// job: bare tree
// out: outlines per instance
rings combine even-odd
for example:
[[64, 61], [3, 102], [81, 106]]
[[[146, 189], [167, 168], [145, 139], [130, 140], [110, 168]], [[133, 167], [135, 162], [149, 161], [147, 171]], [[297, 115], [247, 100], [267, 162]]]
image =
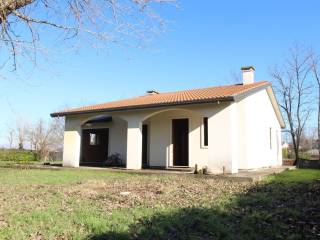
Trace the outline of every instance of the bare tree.
[[30, 150], [35, 151], [37, 150], [37, 140], [35, 134], [34, 126], [33, 125], [29, 125], [28, 129], [27, 130], [27, 141], [28, 141], [30, 146]]
[[[317, 129], [318, 145], [317, 147], [320, 153], [320, 113], [320, 72], [319, 65], [320, 57], [313, 51], [311, 51], [311, 66], [314, 78], [316, 83], [317, 89]], [[319, 157], [320, 159], [320, 155], [319, 153]]]
[[13, 128], [9, 126], [8, 127], [8, 131], [7, 135], [8, 145], [9, 149], [12, 149], [13, 147], [14, 140], [15, 136], [15, 132]]
[[57, 117], [59, 118], [54, 118], [52, 119], [50, 124], [51, 132], [50, 140], [51, 150], [54, 151], [62, 151], [63, 147], [64, 133], [65, 123], [65, 119], [62, 117]]
[[287, 124], [289, 133], [291, 137], [295, 155], [295, 165], [299, 157], [299, 152], [301, 141], [301, 137], [306, 124], [310, 116], [311, 112], [310, 100], [311, 88], [309, 77], [311, 71], [310, 62], [310, 55], [304, 48], [297, 46], [295, 48], [290, 50], [290, 54], [289, 58], [281, 68], [276, 67], [270, 72], [275, 82], [275, 88], [279, 101], [280, 106], [283, 111]]
[[28, 132], [30, 144], [32, 146], [32, 150], [36, 151], [40, 159], [45, 161], [49, 159], [50, 152], [61, 151], [63, 143], [64, 122], [62, 118], [52, 119], [48, 125], [41, 119], [37, 122], [31, 127], [30, 127]]
[[18, 61], [19, 57], [27, 58], [29, 61], [36, 62], [37, 56], [37, 52], [43, 50], [43, 46], [40, 44], [43, 36], [47, 30], [51, 29], [50, 35], [55, 35], [63, 42], [71, 41], [74, 47], [79, 39], [90, 42], [92, 47], [102, 44], [114, 43], [129, 44], [133, 41], [138, 44], [142, 40], [146, 40], [156, 32], [161, 31], [165, 23], [158, 12], [161, 10], [160, 5], [167, 5], [176, 1], [174, 0], [67, 0], [63, 1], [51, 0], [0, 0], [0, 45], [1, 55], [4, 56], [5, 49], [10, 59], [8, 59], [12, 64], [14, 70], [17, 69]]
[[300, 138], [300, 150], [303, 151], [307, 151], [312, 150], [314, 139], [314, 134], [313, 128], [309, 127], [306, 126], [303, 131]]
[[19, 150], [23, 150], [25, 146], [26, 137], [26, 133], [27, 133], [26, 127], [23, 122], [19, 121], [17, 124], [17, 134], [18, 148]]

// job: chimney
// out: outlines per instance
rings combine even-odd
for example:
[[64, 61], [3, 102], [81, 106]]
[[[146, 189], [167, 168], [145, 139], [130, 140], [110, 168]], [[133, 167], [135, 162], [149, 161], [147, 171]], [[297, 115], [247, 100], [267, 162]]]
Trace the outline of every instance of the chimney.
[[241, 67], [242, 73], [242, 77], [243, 85], [250, 84], [254, 83], [254, 76], [255, 68], [252, 66]]
[[160, 93], [154, 90], [149, 90], [145, 93], [147, 93], [147, 95], [155, 95]]

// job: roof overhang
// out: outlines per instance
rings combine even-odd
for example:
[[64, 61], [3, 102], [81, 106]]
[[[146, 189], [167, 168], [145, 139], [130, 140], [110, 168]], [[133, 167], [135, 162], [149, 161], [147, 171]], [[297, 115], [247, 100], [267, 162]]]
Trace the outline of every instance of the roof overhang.
[[76, 111], [68, 110], [61, 112], [51, 113], [50, 116], [53, 117], [60, 117], [77, 115], [95, 113], [121, 112], [126, 111], [138, 110], [159, 108], [168, 107], [180, 106], [193, 105], [213, 103], [222, 102], [238, 102], [247, 97], [257, 92], [265, 89], [267, 92], [271, 102], [277, 118], [281, 127], [281, 128], [285, 128], [285, 123], [280, 110], [279, 105], [276, 98], [270, 83], [269, 83], [246, 91], [242, 93], [231, 96], [221, 98], [217, 98], [197, 100], [179, 102], [167, 103], [152, 104], [140, 105], [128, 106], [111, 108], [101, 109], [88, 110]]
[[286, 127], [285, 122], [283, 117], [277, 100], [273, 90], [271, 86], [270, 86], [266, 89], [271, 102], [276, 115], [280, 125], [283, 130]]
[[52, 117], [62, 117], [67, 116], [84, 114], [97, 113], [118, 112], [135, 110], [150, 109], [164, 107], [176, 106], [180, 106], [196, 104], [212, 103], [219, 102], [228, 102], [235, 101], [235, 97], [231, 96], [230, 97], [218, 98], [201, 100], [197, 101], [188, 101], [172, 103], [154, 104], [143, 105], [131, 106], [114, 108], [102, 109], [89, 110], [81, 111], [73, 111], [67, 112], [69, 111], [52, 113], [49, 115]]

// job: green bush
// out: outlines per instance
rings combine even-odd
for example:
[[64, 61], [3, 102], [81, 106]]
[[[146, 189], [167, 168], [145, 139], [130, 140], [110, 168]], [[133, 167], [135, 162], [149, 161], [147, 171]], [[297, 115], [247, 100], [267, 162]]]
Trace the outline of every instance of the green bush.
[[311, 154], [306, 152], [300, 152], [299, 154], [299, 158], [306, 159], [307, 160], [311, 160], [312, 158]]
[[294, 154], [293, 151], [289, 151], [287, 148], [283, 148], [282, 151], [282, 155], [284, 159], [293, 159], [294, 158]]
[[[285, 147], [283, 150], [282, 148], [282, 153], [283, 159], [294, 159], [295, 157], [294, 151], [286, 149]], [[305, 159], [308, 160], [312, 159], [312, 155], [309, 153], [304, 151], [300, 151], [299, 154], [299, 158]]]
[[0, 150], [0, 161], [10, 162], [21, 163], [27, 163], [31, 162], [38, 161], [38, 157], [36, 153], [31, 151], [25, 150]]

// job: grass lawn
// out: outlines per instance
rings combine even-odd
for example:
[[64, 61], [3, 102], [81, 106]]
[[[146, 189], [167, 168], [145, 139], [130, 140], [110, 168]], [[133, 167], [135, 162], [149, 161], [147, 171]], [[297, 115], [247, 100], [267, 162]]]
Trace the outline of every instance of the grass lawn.
[[242, 183], [213, 178], [185, 175], [143, 175], [92, 170], [32, 170], [0, 168], [0, 239], [156, 239], [320, 239], [320, 170], [293, 170], [272, 176], [260, 183]]

